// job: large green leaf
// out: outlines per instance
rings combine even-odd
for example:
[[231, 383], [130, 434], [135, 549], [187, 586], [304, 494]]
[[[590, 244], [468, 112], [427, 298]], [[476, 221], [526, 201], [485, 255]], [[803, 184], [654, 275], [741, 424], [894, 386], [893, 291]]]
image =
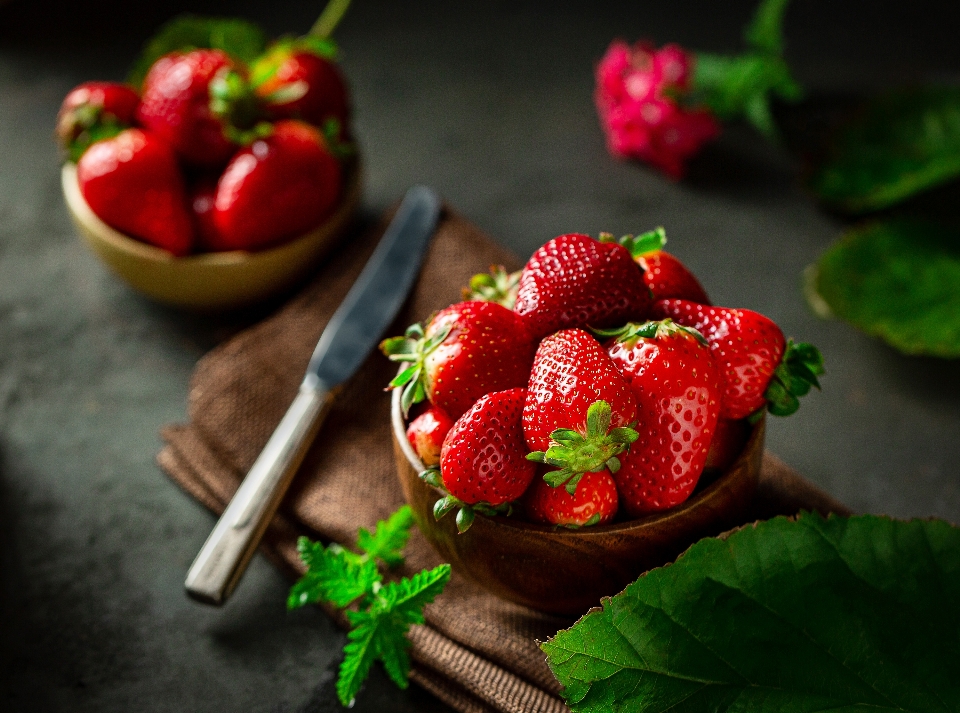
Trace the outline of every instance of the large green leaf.
[[875, 516], [844, 518], [804, 514], [794, 521], [783, 517], [741, 529], [725, 539], [710, 538], [697, 543], [673, 564], [652, 571], [543, 645], [551, 669], [565, 687], [564, 695], [574, 711], [686, 712], [953, 711], [960, 708], [960, 530], [940, 520], [902, 522]]
[[960, 357], [960, 233], [944, 226], [915, 220], [899, 219], [852, 230], [825, 252], [811, 269], [808, 282], [808, 300], [817, 312], [836, 315], [869, 334], [880, 337], [899, 350], [911, 354], [927, 354], [942, 357]]
[[204, 17], [193, 15], [182, 15], [166, 23], [146, 44], [128, 77], [128, 82], [139, 88], [152, 64], [162, 56], [174, 51], [206, 48], [219, 49], [245, 63], [250, 63], [263, 52], [267, 38], [257, 25], [240, 19]]
[[857, 214], [878, 210], [895, 204], [917, 193], [960, 175], [960, 87], [929, 87], [921, 89], [897, 92], [878, 99], [868, 106], [860, 117], [840, 133], [826, 161], [813, 172], [811, 186], [823, 201], [840, 210]]

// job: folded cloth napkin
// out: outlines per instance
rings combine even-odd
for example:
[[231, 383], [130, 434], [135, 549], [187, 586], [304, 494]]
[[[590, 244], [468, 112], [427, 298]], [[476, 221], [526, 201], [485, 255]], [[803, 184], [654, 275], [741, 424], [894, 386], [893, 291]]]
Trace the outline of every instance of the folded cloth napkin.
[[[386, 219], [375, 229], [339, 249], [304, 290], [275, 314], [220, 346], [199, 361], [191, 381], [188, 424], [167, 426], [161, 433], [166, 445], [158, 457], [159, 464], [183, 489], [217, 514], [222, 511], [294, 397], [315, 344], [327, 322], [358, 275], [386, 226]], [[498, 599], [455, 572], [444, 593], [425, 611], [426, 623], [411, 630], [412, 679], [458, 711], [468, 712], [567, 711], [537, 643], [573, 622]], [[295, 547], [298, 535], [353, 545], [358, 526], [370, 529], [404, 503], [393, 459], [389, 421], [389, 394], [383, 390], [396, 371], [396, 365], [374, 352], [339, 395], [263, 542], [264, 553], [294, 576], [304, 572]], [[465, 220], [445, 208], [414, 291], [389, 334], [401, 334], [406, 326], [459, 299], [470, 276], [496, 264], [515, 270], [519, 261]], [[845, 508], [767, 453], [756, 508], [758, 518], [807, 510], [846, 512]], [[438, 556], [420, 534], [415, 532], [408, 546], [404, 575], [441, 563]]]

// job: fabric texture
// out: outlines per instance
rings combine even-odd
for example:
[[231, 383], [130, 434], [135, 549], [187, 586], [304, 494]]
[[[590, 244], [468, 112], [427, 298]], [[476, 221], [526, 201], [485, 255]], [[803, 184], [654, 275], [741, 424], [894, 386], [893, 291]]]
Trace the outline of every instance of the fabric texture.
[[[389, 214], [374, 230], [346, 242], [298, 295], [273, 315], [211, 351], [197, 364], [189, 390], [188, 424], [167, 426], [161, 433], [166, 445], [157, 457], [161, 467], [183, 489], [215, 513], [221, 513], [296, 394], [310, 355], [325, 325], [353, 283], [384, 230]], [[373, 353], [339, 394], [266, 535], [261, 550], [293, 577], [304, 571], [295, 548], [299, 534], [352, 546], [358, 527], [372, 528], [404, 502], [396, 475], [389, 423], [389, 394], [384, 389], [397, 367], [378, 353]], [[411, 629], [412, 680], [457, 710], [469, 713], [567, 711], [538, 644], [573, 621], [502, 601], [455, 572], [446, 590], [426, 611], [426, 624]], [[464, 219], [445, 208], [413, 293], [387, 334], [401, 334], [408, 325], [459, 299], [470, 276], [494, 264], [516, 269], [519, 261]], [[769, 454], [765, 455], [755, 513], [758, 518], [797, 513], [800, 509], [844, 513], [848, 510]], [[418, 532], [413, 533], [400, 575], [439, 565], [440, 558]]]

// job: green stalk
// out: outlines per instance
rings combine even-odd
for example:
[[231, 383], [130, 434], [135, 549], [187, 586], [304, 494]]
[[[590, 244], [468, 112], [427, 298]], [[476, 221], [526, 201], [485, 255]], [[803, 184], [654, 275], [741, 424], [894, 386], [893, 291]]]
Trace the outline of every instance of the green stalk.
[[309, 31], [308, 36], [324, 39], [329, 37], [337, 26], [351, 3], [351, 0], [329, 0], [321, 14]]

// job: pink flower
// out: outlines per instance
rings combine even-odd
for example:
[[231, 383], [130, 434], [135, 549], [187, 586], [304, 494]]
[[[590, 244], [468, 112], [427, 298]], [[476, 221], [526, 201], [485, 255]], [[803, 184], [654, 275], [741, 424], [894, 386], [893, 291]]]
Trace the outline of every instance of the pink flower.
[[597, 67], [595, 100], [609, 150], [614, 156], [638, 158], [653, 164], [676, 179], [683, 175], [685, 161], [720, 133], [720, 125], [709, 110], [682, 106], [681, 101], [691, 88], [693, 56], [678, 45], [667, 45], [658, 50], [650, 43], [640, 42], [631, 47], [621, 40], [612, 43]]

